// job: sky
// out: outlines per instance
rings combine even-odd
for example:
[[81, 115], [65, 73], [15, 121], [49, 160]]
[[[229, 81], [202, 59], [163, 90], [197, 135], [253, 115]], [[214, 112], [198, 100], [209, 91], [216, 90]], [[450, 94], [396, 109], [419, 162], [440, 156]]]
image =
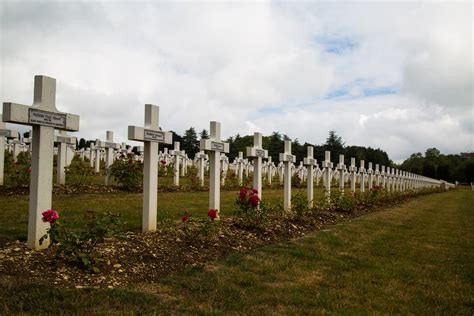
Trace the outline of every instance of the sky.
[[[473, 57], [473, 3], [466, 1], [433, 2], [429, 1], [379, 2], [213, 1], [55, 1], [17, 1], [1, 0], [0, 5], [0, 101], [32, 105], [34, 75], [45, 75], [57, 79], [57, 107], [59, 111], [80, 115], [80, 131], [73, 135], [90, 139], [105, 139], [106, 130], [114, 131], [114, 141], [139, 145], [127, 140], [127, 125], [144, 125], [144, 103], [160, 105], [160, 125], [163, 130], [172, 130], [182, 135], [190, 127], [209, 130], [210, 121], [221, 121], [222, 138], [259, 132], [269, 135], [276, 130], [302, 143], [323, 144], [332, 129], [348, 144], [384, 149], [394, 161], [401, 162], [411, 154], [435, 147], [445, 153], [474, 152]], [[26, 127], [7, 124], [11, 128], [26, 132]]]

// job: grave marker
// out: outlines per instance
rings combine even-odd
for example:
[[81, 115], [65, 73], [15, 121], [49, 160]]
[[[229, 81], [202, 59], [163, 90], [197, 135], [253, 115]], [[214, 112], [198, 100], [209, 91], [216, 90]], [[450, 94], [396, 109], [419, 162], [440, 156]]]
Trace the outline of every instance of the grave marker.
[[229, 153], [229, 144], [222, 141], [221, 138], [221, 126], [220, 122], [212, 121], [210, 123], [210, 139], [200, 139], [200, 149], [203, 150], [208, 151], [210, 165], [209, 174], [209, 208], [219, 211], [220, 209], [220, 166], [221, 152], [225, 153]]
[[52, 191], [53, 148], [54, 144], [54, 129], [70, 131], [79, 131], [79, 116], [71, 114], [59, 112], [56, 108], [56, 80], [45, 76], [35, 76], [34, 89], [34, 100], [32, 106], [13, 103], [3, 103], [3, 120], [6, 122], [33, 126], [33, 148], [31, 161], [32, 165], [30, 188], [29, 203], [28, 237], [27, 242], [28, 247], [38, 249], [46, 248], [49, 244], [49, 238], [40, 245], [39, 240], [45, 233], [50, 224], [42, 222], [42, 212], [51, 209]]
[[262, 198], [262, 159], [268, 159], [268, 151], [263, 149], [262, 137], [262, 133], [254, 132], [254, 147], [247, 147], [247, 157], [253, 157], [253, 173], [254, 171], [253, 180], [253, 184], [254, 188], [258, 191], [258, 195], [261, 200]]
[[[179, 186], [180, 175], [180, 159], [185, 156], [184, 155], [184, 151], [180, 151], [180, 143], [176, 141], [174, 143], [174, 150], [171, 150], [170, 154], [175, 157], [174, 158], [174, 170], [173, 183], [175, 186]], [[184, 165], [181, 168], [184, 169]], [[184, 163], [184, 161], [183, 160], [183, 165]]]
[[337, 169], [339, 172], [339, 184], [340, 198], [342, 199], [344, 195], [344, 178], [346, 170], [346, 166], [344, 164], [344, 155], [340, 154], [339, 157], [339, 164], [337, 165]]
[[57, 183], [61, 185], [65, 185], [65, 181], [66, 177], [65, 172], [65, 168], [67, 165], [67, 152], [66, 154], [68, 144], [76, 144], [76, 137], [71, 137], [67, 135], [66, 131], [59, 131], [58, 135], [55, 135], [55, 140], [58, 144], [57, 167], [57, 173], [56, 177], [57, 179]]
[[325, 188], [325, 196], [327, 201], [330, 202], [331, 189], [332, 173], [333, 164], [331, 161], [330, 155], [330, 151], [325, 151], [325, 160], [322, 165], [323, 169], [323, 177]]
[[5, 155], [4, 157], [5, 149], [5, 138], [8, 139], [14, 139], [18, 138], [18, 133], [19, 132], [8, 129], [6, 129], [6, 125], [3, 121], [2, 118], [2, 114], [0, 114], [0, 185], [4, 185], [4, 165]]
[[290, 210], [291, 208], [291, 164], [296, 161], [296, 156], [291, 154], [291, 141], [285, 139], [284, 144], [284, 153], [279, 153], [280, 163], [283, 163], [283, 167], [284, 197], [284, 210]]
[[314, 193], [314, 188], [313, 190], [314, 182], [314, 166], [317, 166], [317, 161], [314, 157], [314, 147], [312, 146], [308, 146], [307, 149], [307, 155], [308, 156], [303, 159], [303, 164], [308, 167], [307, 168], [308, 172], [307, 179], [307, 197], [308, 205], [311, 209], [313, 207]]
[[364, 167], [365, 163], [364, 160], [361, 160], [360, 163], [359, 174], [360, 172], [360, 192], [363, 193], [365, 192], [365, 172], [366, 172]]
[[132, 126], [128, 126], [128, 139], [131, 140], [144, 142], [144, 171], [143, 200], [142, 231], [144, 232], [156, 230], [157, 222], [157, 200], [158, 178], [158, 143], [172, 144], [172, 132], [162, 132], [159, 127], [159, 107], [151, 104], [145, 104], [145, 122], [144, 127]]

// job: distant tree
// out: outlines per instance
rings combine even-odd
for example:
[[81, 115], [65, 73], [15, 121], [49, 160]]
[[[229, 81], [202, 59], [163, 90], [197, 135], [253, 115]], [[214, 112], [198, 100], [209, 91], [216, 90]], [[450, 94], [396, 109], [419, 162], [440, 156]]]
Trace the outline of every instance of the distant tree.
[[181, 149], [184, 150], [188, 154], [191, 159], [193, 159], [195, 155], [199, 150], [199, 143], [197, 138], [197, 134], [194, 128], [192, 127], [191, 127], [187, 130], [186, 130], [182, 139]]
[[276, 164], [279, 160], [279, 154], [284, 152], [284, 142], [281, 134], [277, 132], [273, 132], [268, 138], [268, 154], [272, 157], [272, 161]]
[[331, 152], [331, 161], [336, 162], [340, 161], [339, 160], [339, 154], [343, 154], [344, 152], [344, 144], [342, 140], [342, 137], [338, 136], [335, 131], [330, 131], [329, 134], [328, 139], [327, 137], [326, 142], [324, 145], [324, 149]]
[[78, 145], [78, 149], [86, 148], [86, 140], [84, 138], [80, 138]]
[[423, 164], [422, 175], [432, 178], [436, 178], [436, 165], [432, 162], [425, 159], [424, 163]]
[[29, 138], [30, 134], [30, 132], [28, 131], [26, 132], [24, 132], [23, 135], [24, 138]]
[[199, 133], [200, 139], [209, 139], [209, 134], [207, 130], [205, 129], [204, 129]]

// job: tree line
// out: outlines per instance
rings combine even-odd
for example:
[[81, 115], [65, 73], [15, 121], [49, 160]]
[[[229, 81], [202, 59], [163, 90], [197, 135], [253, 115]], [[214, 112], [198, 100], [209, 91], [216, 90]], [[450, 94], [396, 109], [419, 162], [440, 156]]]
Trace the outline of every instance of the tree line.
[[[307, 154], [307, 146], [314, 146], [314, 157], [319, 163], [325, 160], [325, 150], [331, 151], [331, 161], [335, 164], [339, 162], [339, 154], [343, 154], [345, 165], [350, 165], [350, 158], [355, 156], [358, 168], [360, 160], [365, 160], [367, 169], [368, 162], [372, 162], [375, 169], [375, 164], [397, 168], [436, 179], [442, 179], [452, 182], [457, 181], [467, 183], [474, 182], [474, 153], [463, 153], [455, 155], [445, 155], [435, 148], [426, 149], [425, 155], [418, 153], [414, 153], [400, 165], [395, 164], [389, 157], [387, 153], [381, 149], [361, 146], [346, 146], [341, 137], [334, 131], [330, 131], [325, 143], [319, 144], [302, 143], [297, 139], [292, 140], [287, 135], [275, 132], [268, 136], [262, 136], [263, 148], [269, 151], [268, 152], [274, 162], [279, 162], [279, 154], [284, 152], [284, 140], [292, 141], [292, 152], [300, 162]], [[175, 140], [180, 142], [181, 150], [185, 151], [192, 160], [199, 150], [199, 139], [209, 139], [209, 133], [205, 128], [199, 133], [191, 126], [181, 135], [173, 131], [173, 145], [160, 145], [160, 148], [173, 149]], [[237, 157], [240, 150], [246, 155], [246, 147], [253, 147], [253, 135], [242, 136], [238, 134], [226, 139], [230, 146], [229, 158], [230, 162]], [[81, 138], [77, 144], [79, 149], [88, 147], [95, 141]], [[132, 148], [137, 153], [137, 147]]]

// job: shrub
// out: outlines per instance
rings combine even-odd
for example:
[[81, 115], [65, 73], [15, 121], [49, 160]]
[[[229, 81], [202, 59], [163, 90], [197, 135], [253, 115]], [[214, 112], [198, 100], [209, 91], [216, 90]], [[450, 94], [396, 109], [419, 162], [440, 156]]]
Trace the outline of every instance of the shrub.
[[245, 227], [252, 228], [262, 228], [266, 221], [267, 214], [267, 210], [260, 200], [258, 196], [258, 192], [255, 188], [249, 189], [241, 187], [239, 191], [238, 196], [236, 199], [235, 204], [238, 207], [234, 214], [240, 219], [240, 223]]
[[85, 185], [88, 181], [88, 177], [93, 176], [94, 172], [93, 166], [92, 168], [89, 163], [81, 160], [79, 156], [75, 155], [69, 166], [65, 168], [66, 178], [68, 184], [81, 185]]
[[141, 187], [143, 183], [143, 164], [141, 161], [132, 159], [133, 154], [129, 154], [126, 158], [118, 159], [113, 163], [107, 171], [120, 185], [126, 189], [131, 190], [136, 189]]
[[98, 244], [103, 242], [106, 237], [122, 235], [122, 224], [117, 214], [107, 213], [96, 216], [93, 212], [86, 212], [86, 221], [84, 225], [77, 227], [77, 223], [67, 223], [64, 221], [59, 221], [59, 214], [53, 210], [48, 210], [42, 213], [44, 222], [49, 222], [51, 226], [40, 240], [41, 245], [48, 237], [51, 242], [49, 247], [53, 249], [57, 257], [62, 257], [71, 262], [77, 264], [81, 267], [94, 272], [100, 272], [99, 266], [101, 262], [100, 254], [96, 250]]

